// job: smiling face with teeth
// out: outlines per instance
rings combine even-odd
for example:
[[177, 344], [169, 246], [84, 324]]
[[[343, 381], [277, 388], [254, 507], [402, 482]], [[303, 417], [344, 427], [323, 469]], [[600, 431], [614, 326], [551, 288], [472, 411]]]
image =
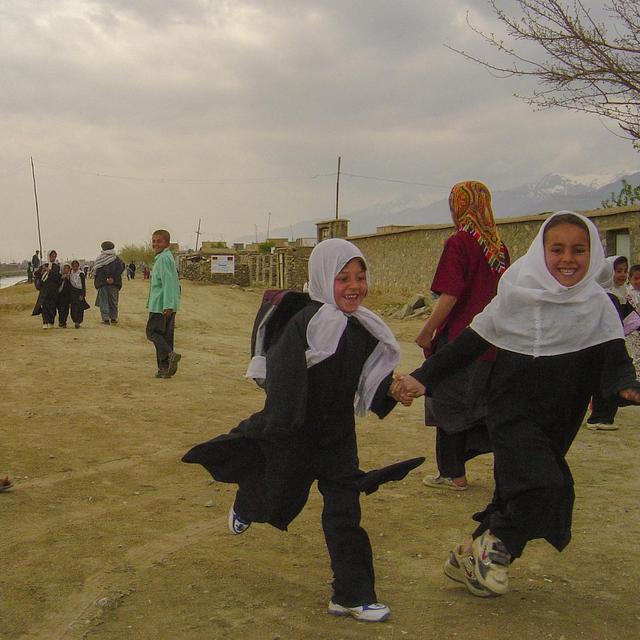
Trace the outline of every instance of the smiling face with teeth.
[[366, 269], [362, 260], [358, 258], [352, 258], [335, 277], [333, 290], [336, 306], [344, 313], [354, 313], [362, 303], [368, 292], [368, 287], [366, 275]]
[[545, 230], [544, 239], [544, 247], [545, 263], [550, 274], [563, 286], [570, 287], [580, 282], [587, 273], [590, 260], [590, 242], [588, 233], [579, 225], [568, 223], [562, 223]]

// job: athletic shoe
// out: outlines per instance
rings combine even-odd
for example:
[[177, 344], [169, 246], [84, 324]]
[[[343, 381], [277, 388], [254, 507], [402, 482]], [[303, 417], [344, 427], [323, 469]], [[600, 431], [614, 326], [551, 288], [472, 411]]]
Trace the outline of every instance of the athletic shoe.
[[475, 563], [475, 573], [478, 583], [495, 595], [502, 595], [506, 593], [509, 587], [508, 574], [511, 558], [503, 542], [487, 530], [472, 542], [472, 550]]
[[462, 554], [462, 545], [457, 545], [454, 549], [449, 552], [449, 556], [444, 565], [444, 572], [447, 577], [457, 582], [465, 584], [469, 592], [478, 597], [490, 597], [494, 595], [479, 583], [475, 574], [475, 565], [472, 553], [466, 554]]
[[239, 535], [245, 532], [250, 526], [252, 522], [243, 520], [236, 514], [232, 505], [230, 508], [228, 516], [228, 527], [231, 533], [235, 535]]
[[170, 378], [170, 376], [167, 370], [158, 370], [155, 375], [155, 378], [165, 379]]
[[104, 325], [109, 325], [111, 324], [109, 320], [103, 320], [100, 322]]
[[174, 376], [177, 371], [178, 365], [182, 355], [174, 351], [169, 354], [168, 361], [168, 371], [170, 376]]
[[345, 607], [330, 600], [328, 607], [328, 613], [332, 615], [344, 617], [350, 616], [359, 621], [368, 622], [382, 622], [388, 619], [390, 615], [390, 608], [381, 603], [374, 603], [353, 607]]
[[618, 426], [612, 423], [591, 423], [587, 422], [585, 426], [590, 430], [598, 430], [613, 431], [618, 430]]
[[434, 488], [440, 488], [447, 489], [455, 491], [463, 491], [467, 489], [467, 485], [458, 485], [454, 482], [452, 478], [439, 476], [426, 476], [423, 480], [423, 485]]
[[49, 324], [47, 323], [43, 323], [42, 328], [46, 330], [49, 329]]

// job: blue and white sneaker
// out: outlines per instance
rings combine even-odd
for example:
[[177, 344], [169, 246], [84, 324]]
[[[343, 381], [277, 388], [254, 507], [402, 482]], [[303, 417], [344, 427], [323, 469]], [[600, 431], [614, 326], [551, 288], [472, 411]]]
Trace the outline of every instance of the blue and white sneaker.
[[243, 533], [250, 527], [251, 523], [250, 521], [246, 521], [241, 519], [235, 512], [232, 504], [229, 511], [228, 518], [228, 527], [231, 533], [235, 535], [239, 535]]
[[509, 579], [508, 572], [511, 561], [511, 557], [504, 543], [487, 529], [480, 537], [475, 538], [472, 544], [472, 549], [475, 567], [475, 575], [480, 585], [495, 595], [503, 595], [509, 590]]
[[450, 551], [449, 556], [444, 565], [444, 572], [447, 577], [466, 586], [469, 592], [478, 597], [492, 597], [494, 594], [479, 583], [475, 573], [475, 563], [473, 555], [470, 553], [465, 554], [462, 549], [462, 545], [457, 545], [454, 549]]
[[382, 622], [388, 619], [390, 615], [390, 608], [381, 603], [374, 603], [353, 607], [345, 607], [330, 600], [328, 607], [328, 613], [332, 615], [345, 617], [350, 616], [359, 621], [368, 622]]

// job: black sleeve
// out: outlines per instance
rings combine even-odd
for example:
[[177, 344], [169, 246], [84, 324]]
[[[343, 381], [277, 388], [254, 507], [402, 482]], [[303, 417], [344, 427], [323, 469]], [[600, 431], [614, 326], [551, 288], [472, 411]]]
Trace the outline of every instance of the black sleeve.
[[299, 314], [290, 320], [280, 337], [271, 347], [266, 356], [266, 399], [263, 414], [265, 421], [265, 436], [270, 440], [290, 440], [303, 435], [304, 424], [306, 415], [308, 384], [306, 357], [306, 322]]
[[82, 296], [85, 297], [86, 295], [86, 277], [85, 275], [81, 270], [80, 275], [81, 282], [82, 288]]
[[438, 385], [450, 375], [469, 365], [488, 350], [492, 345], [471, 329], [467, 327], [457, 338], [440, 349], [436, 353], [425, 360], [421, 367], [412, 372], [411, 375], [424, 385], [430, 395]]
[[[636, 379], [636, 374], [634, 365], [626, 349], [626, 345], [624, 339], [617, 339], [605, 343], [601, 345], [603, 362], [600, 383], [600, 391], [603, 397], [608, 398], [616, 397], [621, 390], [631, 388], [640, 389], [640, 384]], [[618, 397], [618, 402], [621, 407], [627, 404], [633, 404]]]
[[393, 373], [391, 373], [380, 383], [371, 403], [370, 410], [374, 413], [381, 419], [385, 417], [393, 410], [397, 403], [388, 393], [390, 387], [393, 380]]

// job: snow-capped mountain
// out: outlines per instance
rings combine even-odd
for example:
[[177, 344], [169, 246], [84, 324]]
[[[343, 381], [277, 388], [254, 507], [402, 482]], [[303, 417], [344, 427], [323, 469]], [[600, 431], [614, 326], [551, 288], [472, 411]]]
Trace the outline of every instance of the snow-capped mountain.
[[[635, 186], [640, 185], [640, 172], [617, 175], [596, 174], [587, 176], [576, 176], [553, 174], [546, 175], [537, 182], [527, 183], [508, 190], [492, 190], [492, 205], [496, 218], [530, 215], [559, 210], [590, 210], [600, 208], [602, 201], [621, 191], [623, 179]], [[342, 213], [342, 217], [350, 219], [349, 230], [350, 235], [361, 235], [375, 232], [376, 227], [386, 225], [418, 225], [451, 222], [447, 198], [429, 203], [427, 196], [404, 196], [392, 201], [374, 204], [364, 209]], [[314, 237], [316, 233], [315, 220], [307, 220], [296, 224], [291, 228], [273, 229], [272, 237], [304, 237]]]

